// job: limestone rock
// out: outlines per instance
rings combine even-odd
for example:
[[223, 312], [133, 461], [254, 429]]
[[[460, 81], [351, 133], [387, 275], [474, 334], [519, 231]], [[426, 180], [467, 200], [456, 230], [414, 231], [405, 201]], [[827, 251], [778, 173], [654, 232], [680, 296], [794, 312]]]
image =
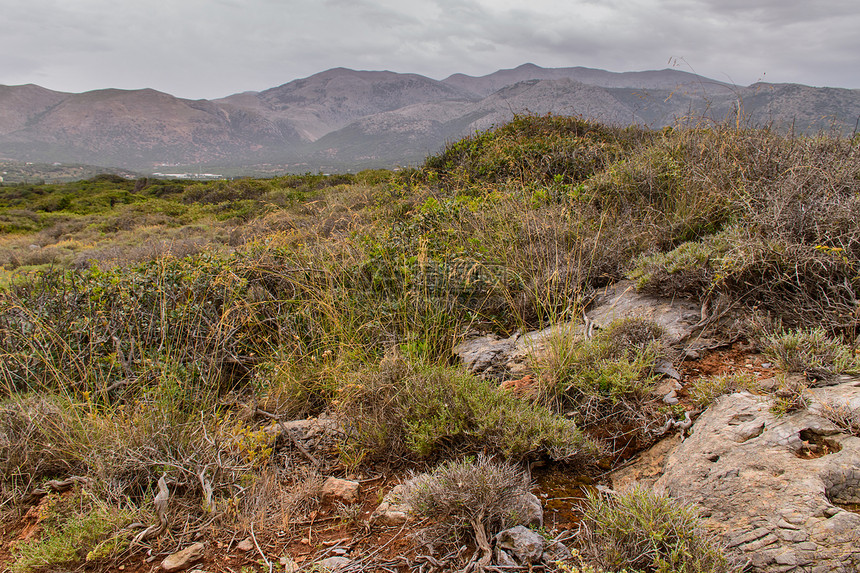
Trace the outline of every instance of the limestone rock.
[[360, 485], [358, 482], [331, 477], [329, 477], [324, 482], [321, 489], [321, 493], [324, 498], [327, 498], [347, 504], [355, 504], [359, 499]]
[[206, 546], [202, 543], [196, 543], [183, 550], [173, 554], [164, 559], [161, 564], [161, 568], [167, 573], [172, 573], [182, 571], [186, 569], [196, 562], [203, 558]]
[[539, 527], [543, 526], [544, 514], [540, 500], [533, 493], [527, 492], [521, 496], [521, 501], [525, 514], [521, 516], [522, 525]]
[[518, 526], [499, 532], [495, 538], [496, 548], [502, 550], [513, 557], [522, 565], [526, 565], [538, 563], [541, 559], [544, 552], [545, 544], [544, 538], [535, 532], [523, 526]]
[[[699, 323], [701, 319], [701, 307], [699, 303], [687, 300], [665, 298], [637, 293], [631, 281], [621, 281], [604, 290], [596, 297], [587, 313], [588, 318], [596, 328], [605, 328], [616, 319], [633, 318], [645, 318], [659, 324], [664, 330], [666, 343], [671, 346], [677, 346], [689, 356], [697, 355], [699, 350], [718, 346], [721, 341], [703, 337]], [[585, 327], [580, 321], [554, 325], [539, 331], [503, 338], [492, 334], [468, 340], [455, 347], [452, 351], [469, 371], [501, 379], [508, 379], [528, 374], [530, 360], [539, 359], [552, 349], [552, 339], [558, 336], [583, 337]], [[658, 371], [677, 380], [681, 376], [670, 362], [658, 364]]]
[[806, 390], [808, 409], [781, 416], [771, 413], [772, 399], [743, 392], [719, 398], [695, 423], [692, 434], [669, 455], [664, 474], [654, 486], [699, 507], [707, 527], [720, 534], [730, 550], [749, 560], [756, 571], [776, 572], [801, 571], [860, 571], [860, 514], [850, 511], [860, 503], [860, 438], [846, 434], [820, 414], [823, 405], [834, 401], [860, 406], [860, 384], [855, 380], [835, 386]]

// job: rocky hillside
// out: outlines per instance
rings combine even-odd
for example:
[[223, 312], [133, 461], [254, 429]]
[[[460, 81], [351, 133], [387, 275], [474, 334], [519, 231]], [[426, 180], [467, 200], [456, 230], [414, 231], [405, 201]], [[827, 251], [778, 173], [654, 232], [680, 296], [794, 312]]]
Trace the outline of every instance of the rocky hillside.
[[681, 120], [708, 124], [728, 118], [757, 126], [770, 125], [800, 133], [830, 130], [845, 134], [853, 133], [860, 113], [860, 91], [791, 85], [757, 84], [745, 88], [675, 70], [617, 73], [580, 67], [548, 69], [529, 64], [479, 77], [456, 74], [440, 81], [413, 74], [359, 71], [337, 68], [260, 92], [247, 92], [212, 101], [182, 99], [152, 90], [101, 90], [79, 94], [60, 93], [33, 86], [0, 86], [0, 157], [22, 161], [83, 163], [158, 171], [165, 165], [216, 165], [226, 168], [271, 163], [293, 171], [340, 170], [413, 164], [444, 147], [444, 143], [510, 120], [516, 114], [573, 114], [615, 125], [635, 124], [652, 127], [675, 125]]

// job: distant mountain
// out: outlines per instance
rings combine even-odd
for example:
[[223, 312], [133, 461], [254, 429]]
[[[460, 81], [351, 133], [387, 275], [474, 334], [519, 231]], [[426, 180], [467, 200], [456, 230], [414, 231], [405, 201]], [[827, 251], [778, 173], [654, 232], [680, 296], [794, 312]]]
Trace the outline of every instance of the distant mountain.
[[233, 168], [266, 164], [296, 171], [342, 170], [418, 163], [449, 141], [506, 122], [518, 113], [578, 115], [616, 125], [638, 124], [654, 127], [675, 124], [684, 118], [707, 123], [742, 116], [754, 125], [770, 125], [805, 133], [828, 128], [847, 135], [854, 132], [860, 112], [860, 90], [817, 88], [793, 84], [755, 84], [744, 88], [673, 69], [619, 73], [581, 67], [547, 69], [529, 64], [479, 77], [456, 74], [440, 81], [413, 74], [333, 69], [260, 92], [245, 92], [214, 100], [187, 100], [152, 90], [99, 90], [78, 94], [51, 91], [34, 85], [0, 86], [0, 156], [20, 161], [83, 163], [162, 172], [165, 165], [215, 165]]
[[579, 67], [557, 68], [542, 68], [533, 64], [524, 64], [516, 68], [498, 71], [482, 77], [474, 77], [461, 74], [451, 75], [442, 82], [479, 96], [487, 96], [507, 86], [524, 81], [539, 79], [544, 80], [568, 79], [585, 84], [607, 88], [624, 88], [674, 90], [687, 87], [703, 91], [720, 87], [726, 89], [730, 85], [686, 72], [669, 69], [654, 71], [617, 73], [598, 69]]

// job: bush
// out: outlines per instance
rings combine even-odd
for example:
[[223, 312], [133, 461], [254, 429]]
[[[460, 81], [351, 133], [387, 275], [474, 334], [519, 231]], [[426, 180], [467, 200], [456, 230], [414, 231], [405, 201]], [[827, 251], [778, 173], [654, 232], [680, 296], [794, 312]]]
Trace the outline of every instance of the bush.
[[546, 398], [560, 408], [572, 409], [579, 424], [586, 426], [605, 421], [610, 417], [619, 417], [628, 421], [641, 415], [640, 406], [658, 378], [652, 371], [659, 354], [662, 331], [658, 325], [644, 319], [632, 318], [613, 322], [607, 329], [598, 331], [592, 339], [582, 339], [571, 332], [560, 331], [546, 356], [538, 358], [537, 364]]
[[665, 495], [640, 487], [609, 497], [589, 492], [583, 518], [584, 530], [584, 547], [589, 557], [607, 571], [617, 571], [623, 568], [650, 573], [726, 573], [741, 570], [733, 566], [713, 537], [704, 531], [694, 511]]
[[85, 561], [98, 561], [117, 556], [130, 545], [133, 530], [120, 531], [135, 518], [132, 512], [101, 503], [82, 490], [78, 490], [72, 495], [49, 494], [40, 507], [41, 524], [43, 531], [37, 540], [31, 540], [17, 544], [14, 553], [15, 561], [11, 568], [12, 573], [26, 573], [47, 569], [55, 570]]
[[829, 379], [843, 373], [854, 373], [860, 370], [860, 365], [851, 348], [834, 338], [829, 336], [823, 328], [816, 328], [787, 331], [783, 330], [766, 335], [763, 341], [764, 353], [773, 359], [778, 366], [786, 372], [803, 372], [811, 379]]
[[405, 363], [401, 358], [387, 358], [376, 372], [356, 376], [343, 389], [337, 411], [348, 430], [347, 442], [343, 446], [352, 460], [402, 457], [423, 458], [432, 456], [489, 452], [517, 459], [546, 455], [554, 459], [584, 459], [597, 453], [596, 446], [584, 437], [573, 422], [555, 414], [540, 405], [524, 401], [498, 388], [496, 384], [454, 368]]
[[525, 496], [529, 491], [529, 481], [527, 475], [515, 465], [499, 462], [481, 454], [475, 459], [443, 463], [428, 475], [417, 478], [403, 499], [416, 516], [430, 520], [433, 525], [422, 537], [442, 537], [454, 543], [474, 541], [476, 536], [484, 535], [486, 540], [505, 529], [528, 521], [529, 509]]

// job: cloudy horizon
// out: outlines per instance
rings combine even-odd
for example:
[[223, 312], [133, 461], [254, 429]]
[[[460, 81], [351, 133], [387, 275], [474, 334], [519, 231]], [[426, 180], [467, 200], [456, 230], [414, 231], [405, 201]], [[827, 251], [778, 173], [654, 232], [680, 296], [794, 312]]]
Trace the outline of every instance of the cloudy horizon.
[[24, 3], [0, 0], [5, 20], [0, 26], [0, 85], [33, 83], [58, 91], [79, 92], [105, 88], [151, 88], [185, 98], [217, 98], [244, 91], [265, 89], [336, 67], [421, 74], [439, 80], [457, 72], [478, 76], [530, 62], [543, 67], [592, 67], [616, 72], [654, 70], [669, 67], [744, 86], [760, 81], [860, 89], [860, 34], [860, 12], [851, 0], [825, 0], [815, 3], [775, 0], [669, 0], [577, 0], [562, 6], [549, 0], [434, 0], [419, 2], [412, 0], [147, 0], [126, 4], [96, 0], [34, 0]]

